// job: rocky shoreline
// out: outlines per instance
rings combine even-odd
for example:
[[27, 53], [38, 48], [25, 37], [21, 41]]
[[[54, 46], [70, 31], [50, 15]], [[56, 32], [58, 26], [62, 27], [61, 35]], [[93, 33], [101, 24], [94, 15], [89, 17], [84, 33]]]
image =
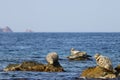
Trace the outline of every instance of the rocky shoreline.
[[[79, 77], [80, 78], [75, 78], [75, 80], [117, 80], [115, 79], [119, 80], [120, 76], [120, 64], [118, 64], [118, 66], [114, 68], [113, 68], [111, 60], [107, 57], [100, 54], [95, 54], [94, 57], [96, 61], [97, 65], [92, 67], [88, 67], [87, 69], [83, 70]], [[19, 64], [9, 64], [5, 69], [4, 67], [4, 71], [32, 71], [47, 72], [63, 72], [65, 71], [63, 67], [60, 65], [59, 61], [59, 57], [57, 53], [55, 52], [50, 52], [52, 53], [48, 53], [47, 57], [46, 55], [46, 60], [48, 64], [45, 64], [32, 61], [25, 61]], [[86, 58], [91, 57], [90, 55], [88, 56], [86, 52], [81, 52], [75, 51], [78, 52], [74, 54], [70, 53], [72, 54], [68, 57], [72, 56], [76, 55], [75, 56], [73, 60], [81, 60], [82, 57], [82, 60], [86, 60]]]

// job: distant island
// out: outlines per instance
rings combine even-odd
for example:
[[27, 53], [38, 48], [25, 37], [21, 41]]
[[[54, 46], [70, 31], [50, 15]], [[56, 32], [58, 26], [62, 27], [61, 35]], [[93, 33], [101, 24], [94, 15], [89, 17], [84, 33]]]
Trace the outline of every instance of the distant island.
[[30, 29], [26, 29], [25, 33], [26, 32], [34, 32]]
[[3, 28], [0, 28], [0, 32], [14, 32], [7, 26]]
[[[9, 27], [7, 26], [3, 28], [0, 28], [0, 33], [3, 32], [15, 32]], [[30, 29], [26, 29], [25, 32], [34, 32]]]

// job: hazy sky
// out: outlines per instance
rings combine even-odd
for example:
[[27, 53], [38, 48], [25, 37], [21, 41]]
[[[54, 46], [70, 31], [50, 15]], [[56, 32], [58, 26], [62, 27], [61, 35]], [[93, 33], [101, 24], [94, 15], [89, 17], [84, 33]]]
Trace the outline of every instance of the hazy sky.
[[3, 27], [8, 26], [13, 30], [16, 32], [22, 32], [26, 30], [27, 29], [31, 29], [36, 32], [120, 32], [120, 0], [0, 0], [0, 27]]

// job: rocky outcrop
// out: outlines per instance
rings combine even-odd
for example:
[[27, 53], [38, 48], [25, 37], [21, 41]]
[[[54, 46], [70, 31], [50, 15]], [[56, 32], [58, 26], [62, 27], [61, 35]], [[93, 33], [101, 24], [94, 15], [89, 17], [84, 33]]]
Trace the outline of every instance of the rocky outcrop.
[[116, 72], [109, 71], [101, 67], [97, 66], [93, 67], [90, 67], [86, 69], [82, 72], [81, 77], [90, 78], [116, 78], [118, 76], [114, 73]]
[[47, 58], [47, 60], [48, 64], [36, 63], [38, 62], [30, 61], [26, 61], [19, 64], [10, 64], [3, 70], [6, 71], [34, 71], [49, 72], [63, 72], [64, 71], [63, 67], [59, 64], [58, 60], [58, 56], [57, 53], [53, 52], [51, 53], [49, 53], [46, 58]]
[[48, 64], [36, 63], [38, 62], [30, 61], [24, 61], [26, 62], [22, 62], [21, 64], [10, 64], [3, 70], [6, 71], [34, 71], [47, 72], [60, 72], [64, 71], [62, 67], [60, 66], [56, 66]]
[[30, 29], [26, 29], [25, 33], [26, 32], [34, 32]]
[[95, 54], [94, 57], [96, 61], [97, 65], [98, 66], [92, 67], [90, 67], [84, 70], [83, 71], [81, 75], [81, 77], [90, 78], [100, 78], [109, 79], [118, 78], [119, 77], [120, 69], [120, 65], [119, 65], [114, 69], [112, 65], [112, 63], [109, 57], [104, 56], [100, 54]]
[[3, 28], [0, 28], [0, 32], [14, 32], [7, 26]]

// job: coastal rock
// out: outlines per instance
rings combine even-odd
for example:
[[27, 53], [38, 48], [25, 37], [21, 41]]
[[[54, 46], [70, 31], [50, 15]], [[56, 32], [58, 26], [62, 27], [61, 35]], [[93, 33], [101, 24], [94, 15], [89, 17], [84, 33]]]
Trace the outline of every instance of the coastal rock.
[[47, 64], [44, 71], [47, 72], [63, 72], [65, 70], [61, 67], [63, 66], [56, 66], [48, 64]]
[[62, 72], [65, 70], [60, 66], [56, 66], [48, 64], [44, 64], [31, 61], [25, 61], [27, 62], [23, 62], [20, 64], [10, 64], [3, 70], [6, 71], [34, 71], [47, 72]]
[[58, 56], [57, 53], [50, 53], [47, 55], [48, 61], [49, 59], [53, 61], [52, 62], [50, 65], [50, 63], [46, 64], [39, 63], [32, 61], [27, 61], [23, 62], [20, 64], [10, 64], [3, 70], [6, 71], [35, 71], [48, 72], [63, 72], [64, 71], [63, 67], [59, 64], [58, 59], [54, 59], [53, 55], [54, 57], [54, 55], [57, 56]]
[[70, 56], [66, 57], [70, 60], [91, 60], [90, 57], [92, 57], [85, 52], [76, 50], [73, 48], [72, 48], [70, 52], [71, 52]]
[[97, 66], [93, 67], [90, 67], [83, 71], [81, 75], [81, 77], [90, 78], [116, 78], [116, 74], [113, 72], [107, 70], [101, 67]]
[[10, 64], [3, 70], [6, 71], [43, 71], [44, 69], [44, 65], [43, 64], [31, 61], [24, 61], [26, 62], [22, 62], [21, 64]]
[[17, 64], [9, 64], [5, 69], [4, 67], [4, 71], [13, 71], [20, 70], [19, 67], [21, 65]]

